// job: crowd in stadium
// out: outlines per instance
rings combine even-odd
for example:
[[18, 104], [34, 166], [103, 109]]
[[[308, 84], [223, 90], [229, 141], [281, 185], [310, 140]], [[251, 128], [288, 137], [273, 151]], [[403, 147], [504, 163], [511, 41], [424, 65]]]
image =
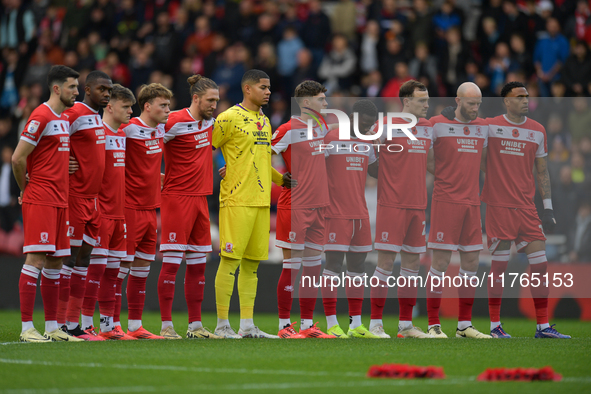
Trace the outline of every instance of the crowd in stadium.
[[[219, 84], [221, 100], [217, 114], [241, 100], [240, 78], [251, 66], [263, 70], [271, 77], [273, 94], [270, 107], [265, 109], [274, 129], [290, 116], [289, 100], [295, 86], [304, 79], [324, 81], [330, 96], [395, 97], [401, 84], [412, 77], [427, 85], [432, 97], [454, 96], [457, 85], [470, 80], [479, 85], [484, 97], [497, 96], [506, 81], [521, 81], [527, 84], [531, 96], [548, 97], [530, 106], [532, 117], [547, 125], [550, 152], [549, 157], [556, 209], [561, 218], [555, 233], [568, 235], [567, 248], [558, 259], [571, 260], [577, 230], [589, 238], [587, 207], [579, 208], [580, 202], [591, 199], [591, 115], [589, 98], [571, 107], [562, 97], [589, 96], [591, 85], [591, 15], [587, 1], [530, 1], [496, 0], [477, 2], [416, 0], [412, 1], [236, 1], [162, 0], [146, 2], [129, 0], [117, 2], [107, 0], [49, 1], [4, 0], [0, 9], [0, 45], [2, 52], [0, 71], [0, 144], [4, 171], [0, 176], [3, 188], [0, 194], [0, 250], [10, 250], [9, 245], [20, 240], [19, 211], [16, 201], [17, 188], [8, 173], [9, 158], [19, 135], [32, 110], [49, 97], [45, 79], [51, 65], [64, 64], [80, 72], [82, 84], [89, 72], [96, 69], [106, 72], [114, 82], [131, 88], [134, 94], [143, 83], [159, 82], [174, 91], [171, 109], [185, 108], [191, 100], [184, 81], [196, 73], [210, 77]], [[214, 196], [210, 201], [214, 211], [218, 200]], [[578, 258], [589, 260], [591, 256], [586, 253]]]

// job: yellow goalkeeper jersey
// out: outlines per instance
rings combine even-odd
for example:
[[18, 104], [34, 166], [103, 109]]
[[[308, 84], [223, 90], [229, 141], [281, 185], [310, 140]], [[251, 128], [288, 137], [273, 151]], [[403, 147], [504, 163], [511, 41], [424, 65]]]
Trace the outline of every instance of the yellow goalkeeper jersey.
[[261, 115], [257, 112], [249, 110], [238, 104], [221, 113], [216, 119], [213, 130], [212, 143], [215, 148], [220, 148], [226, 162], [226, 177], [221, 181], [220, 194], [220, 207], [242, 206], [259, 207], [270, 207], [272, 176], [271, 158], [272, 154], [271, 146], [272, 130], [269, 119], [265, 115]]

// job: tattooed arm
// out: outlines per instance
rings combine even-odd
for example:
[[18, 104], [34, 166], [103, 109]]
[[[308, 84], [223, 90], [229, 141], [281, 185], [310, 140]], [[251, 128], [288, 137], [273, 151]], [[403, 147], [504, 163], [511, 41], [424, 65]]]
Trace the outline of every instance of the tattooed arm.
[[551, 187], [548, 169], [547, 168], [547, 156], [543, 157], [535, 158], [536, 176], [538, 186], [538, 190], [543, 200], [546, 199], [551, 199]]

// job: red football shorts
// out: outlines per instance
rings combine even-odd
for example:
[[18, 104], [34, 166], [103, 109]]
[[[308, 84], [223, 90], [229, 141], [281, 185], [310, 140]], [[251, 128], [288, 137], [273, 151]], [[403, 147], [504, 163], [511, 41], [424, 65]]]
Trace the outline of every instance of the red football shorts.
[[323, 206], [322, 208], [298, 209], [278, 209], [277, 213], [276, 240], [276, 246], [283, 249], [302, 250], [306, 248], [322, 251], [325, 240], [325, 219], [324, 214], [325, 210]]
[[206, 196], [162, 195], [161, 210], [161, 217], [162, 229], [160, 251], [169, 251], [192, 252], [208, 253], [212, 252], [209, 211]]
[[127, 228], [127, 257], [122, 261], [133, 261], [134, 257], [148, 261], [155, 261], [157, 237], [157, 217], [156, 210], [137, 210], [126, 207], [125, 214], [125, 220]]
[[530, 243], [537, 240], [545, 241], [546, 239], [543, 231], [542, 224], [536, 209], [525, 209], [500, 207], [487, 205], [486, 214], [486, 225], [487, 241], [488, 247], [491, 253], [495, 251], [500, 241], [514, 241], [518, 252]]
[[23, 253], [43, 252], [52, 257], [59, 257], [70, 256], [70, 242], [68, 236], [68, 209], [27, 203], [22, 203], [22, 209], [24, 232], [24, 242]]
[[402, 251], [417, 254], [426, 252], [425, 214], [425, 210], [399, 208], [380, 205], [378, 203], [377, 210], [375, 249], [379, 250], [398, 253]]
[[431, 212], [431, 225], [429, 235], [428, 246], [431, 249], [469, 252], [478, 251], [483, 249], [482, 238], [482, 229], [480, 213], [480, 206], [474, 205], [457, 204], [433, 200]]
[[371, 228], [369, 218], [361, 219], [352, 219], [326, 218], [326, 230], [327, 236], [324, 248], [325, 252], [335, 251], [346, 252], [372, 252], [372, 241]]
[[117, 257], [122, 259], [127, 256], [127, 245], [126, 224], [125, 219], [112, 219], [103, 217], [101, 220], [101, 225], [94, 249], [93, 247], [92, 255], [95, 255], [109, 257]]
[[80, 247], [83, 241], [95, 247], [96, 240], [99, 235], [100, 223], [100, 213], [98, 199], [94, 198], [86, 198], [70, 196], [68, 201], [69, 215], [69, 226], [68, 233], [70, 237], [70, 245]]

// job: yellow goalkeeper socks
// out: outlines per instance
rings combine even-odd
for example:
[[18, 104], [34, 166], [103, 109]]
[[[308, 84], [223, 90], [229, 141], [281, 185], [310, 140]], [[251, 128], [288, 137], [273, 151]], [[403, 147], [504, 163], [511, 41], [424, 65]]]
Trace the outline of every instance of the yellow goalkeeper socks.
[[217, 316], [218, 318], [227, 320], [229, 311], [230, 301], [233, 291], [235, 279], [235, 274], [236, 270], [240, 264], [240, 260], [227, 258], [228, 257], [221, 256], [221, 260], [218, 269], [215, 280], [215, 290], [216, 296]]
[[243, 258], [240, 265], [240, 271], [238, 277], [238, 290], [240, 302], [240, 315], [241, 319], [253, 319], [253, 312], [257, 288], [258, 279], [257, 274], [258, 267], [260, 262]]

